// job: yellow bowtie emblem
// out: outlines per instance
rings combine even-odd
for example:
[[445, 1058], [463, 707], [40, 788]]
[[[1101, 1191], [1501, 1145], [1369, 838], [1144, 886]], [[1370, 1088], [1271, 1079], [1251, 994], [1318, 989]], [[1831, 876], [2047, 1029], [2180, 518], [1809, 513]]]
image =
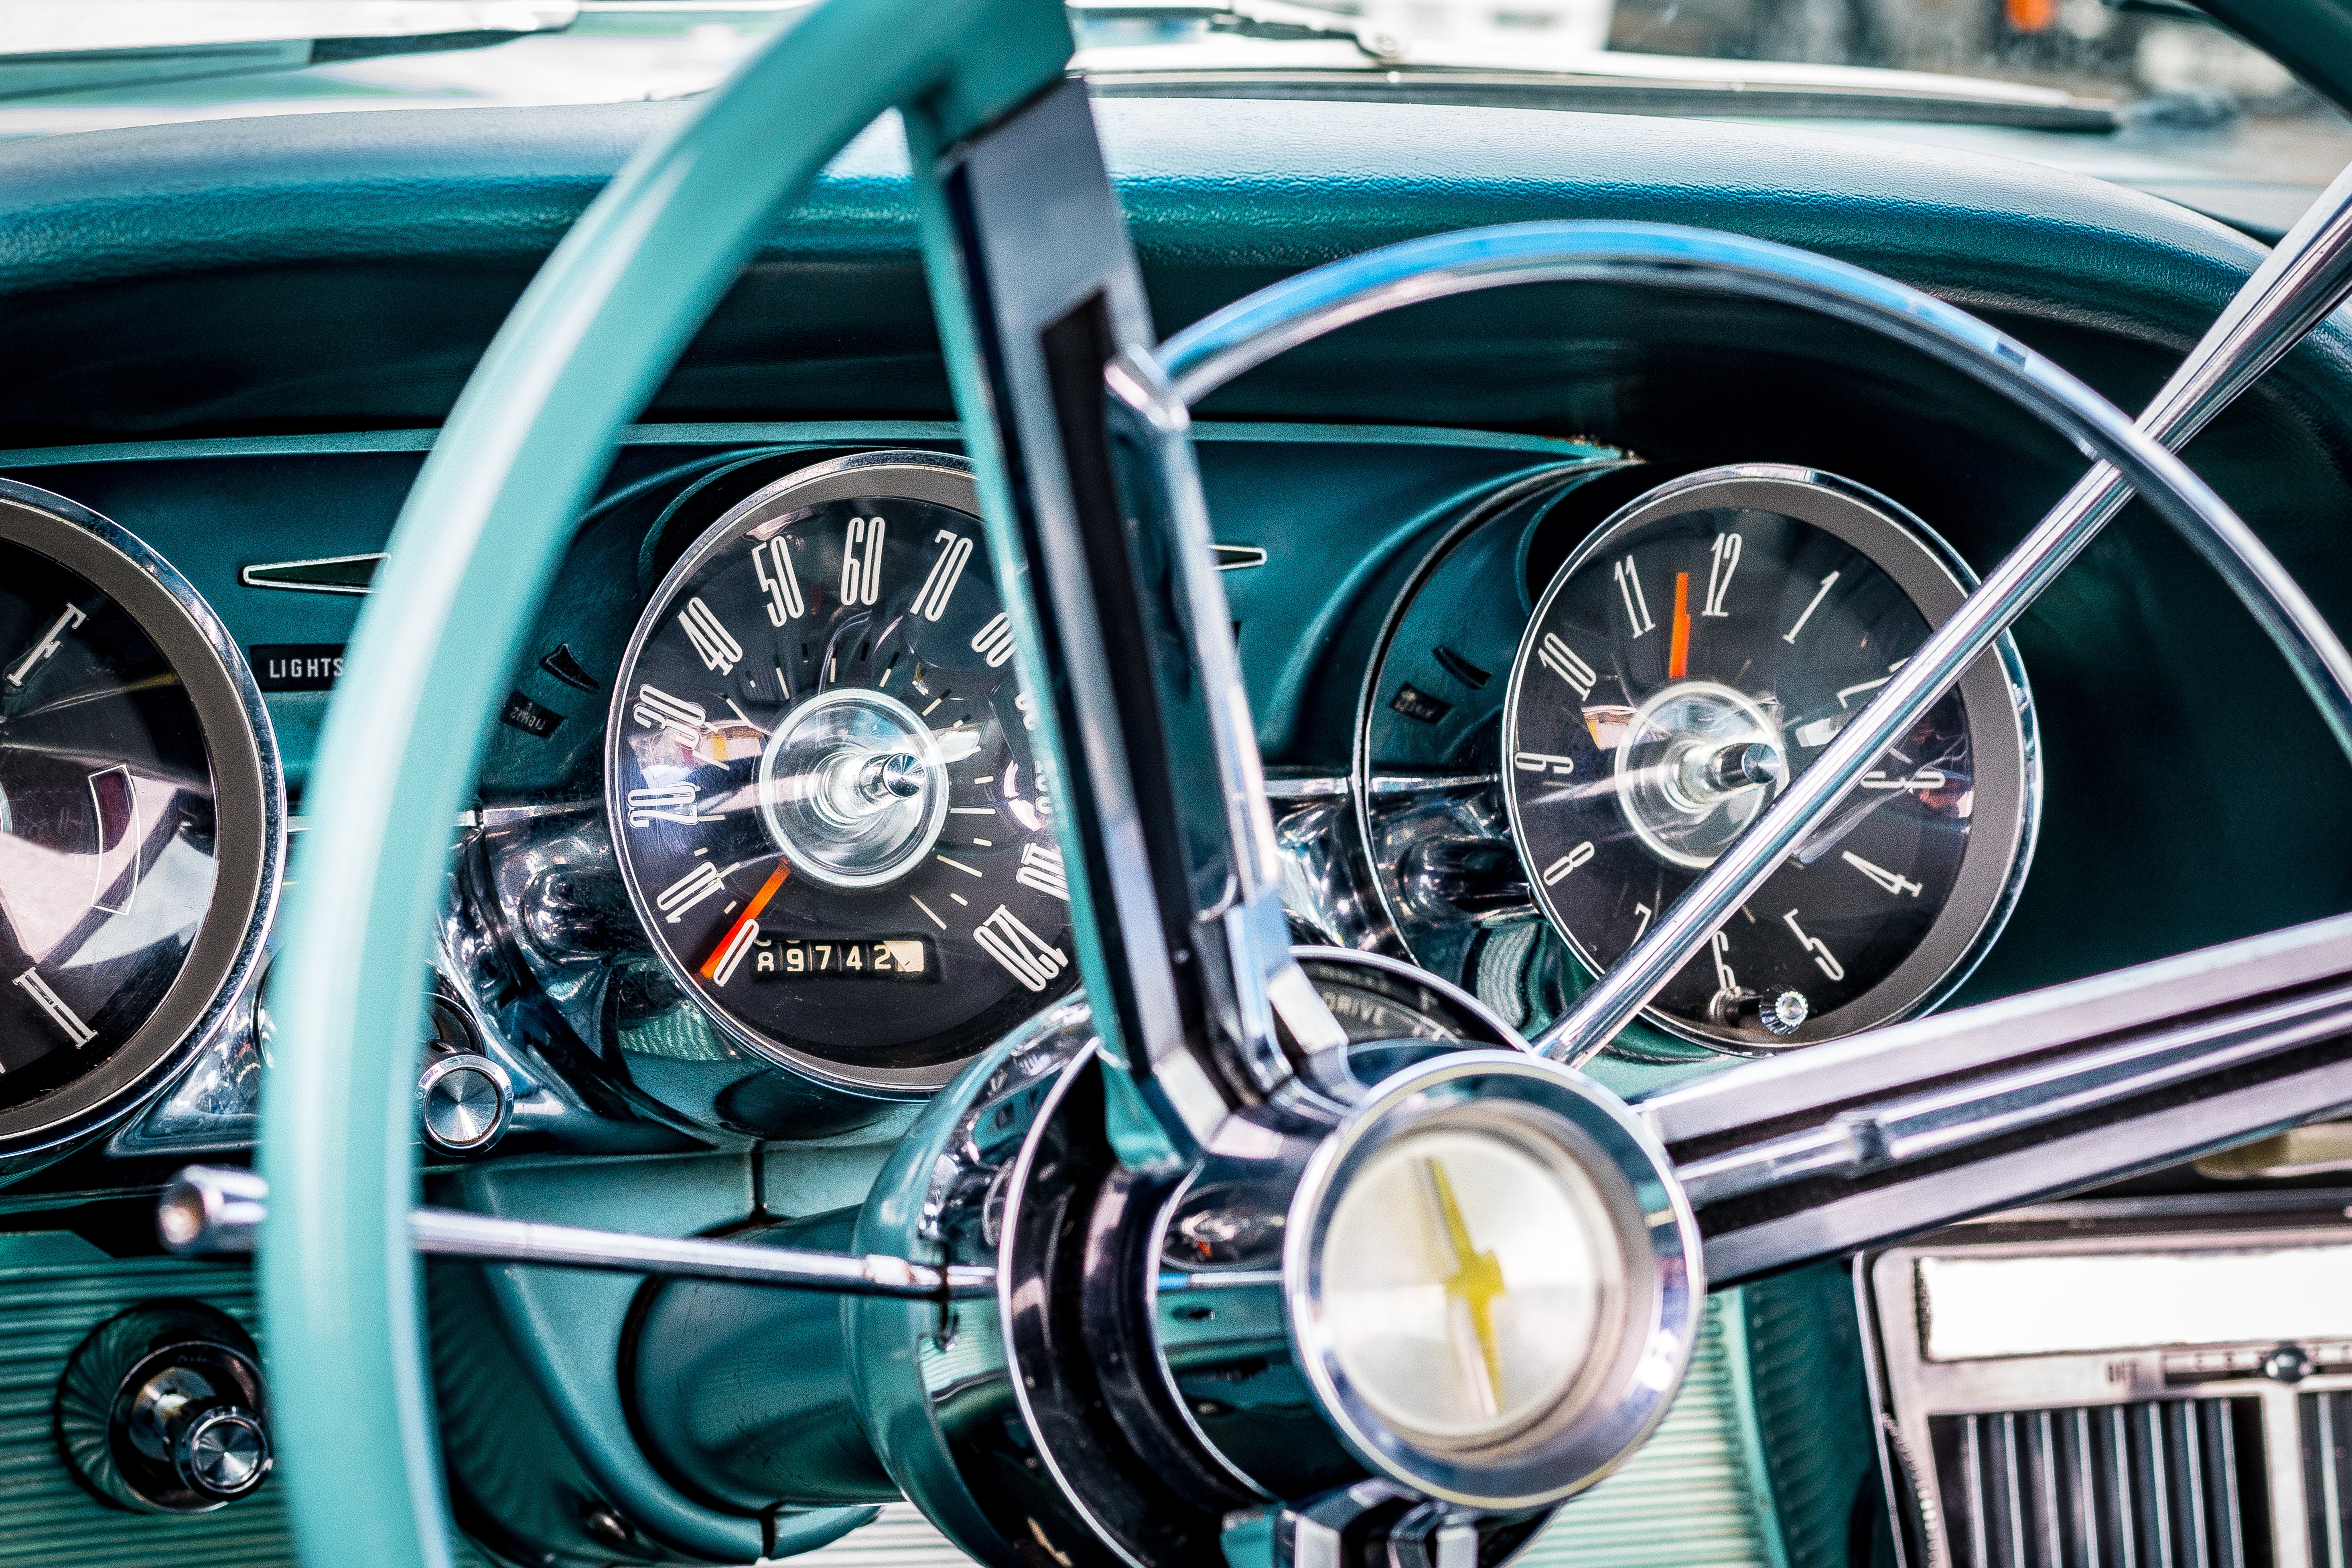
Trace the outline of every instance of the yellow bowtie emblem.
[[1504, 1400], [1501, 1358], [1493, 1321], [1493, 1306], [1508, 1289], [1497, 1254], [1475, 1248], [1444, 1165], [1433, 1158], [1423, 1162], [1429, 1191], [1454, 1262], [1454, 1271], [1442, 1280], [1449, 1303], [1458, 1299], [1465, 1304], [1481, 1355], [1491, 1414], [1499, 1413]]

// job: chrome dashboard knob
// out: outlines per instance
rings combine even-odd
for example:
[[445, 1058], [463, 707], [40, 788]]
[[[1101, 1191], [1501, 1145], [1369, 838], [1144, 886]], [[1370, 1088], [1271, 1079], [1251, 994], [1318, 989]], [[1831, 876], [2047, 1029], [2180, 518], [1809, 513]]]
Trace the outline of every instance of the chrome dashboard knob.
[[197, 1415], [178, 1421], [176, 1440], [171, 1446], [171, 1458], [176, 1472], [192, 1491], [226, 1500], [247, 1494], [260, 1483], [270, 1465], [271, 1452], [267, 1430], [257, 1415], [237, 1405], [213, 1405], [203, 1408]]
[[428, 1147], [443, 1154], [467, 1155], [484, 1152], [499, 1142], [510, 1120], [513, 1100], [511, 1080], [504, 1069], [486, 1056], [471, 1052], [453, 1052], [434, 1057], [421, 1071], [415, 1093], [421, 1133]]
[[92, 1489], [121, 1507], [146, 1512], [191, 1513], [209, 1511], [249, 1495], [265, 1482], [273, 1466], [267, 1387], [252, 1340], [236, 1321], [218, 1310], [190, 1301], [163, 1301], [136, 1307], [103, 1323], [71, 1356], [57, 1396], [56, 1430], [68, 1460]]

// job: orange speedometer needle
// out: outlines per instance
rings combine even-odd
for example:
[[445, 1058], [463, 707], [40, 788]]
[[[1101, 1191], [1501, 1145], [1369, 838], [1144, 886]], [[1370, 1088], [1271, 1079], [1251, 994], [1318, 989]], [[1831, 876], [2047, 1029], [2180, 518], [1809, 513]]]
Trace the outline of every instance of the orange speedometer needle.
[[1675, 579], [1668, 675], [1669, 679], [1680, 680], [1686, 677], [1691, 622], [1687, 605], [1690, 576], [1688, 573], [1677, 573]]
[[790, 862], [780, 859], [776, 868], [720, 940], [700, 967], [699, 972], [706, 980], [718, 981], [717, 970], [736, 946], [739, 936], [749, 926], [756, 935], [756, 918], [786, 880]]

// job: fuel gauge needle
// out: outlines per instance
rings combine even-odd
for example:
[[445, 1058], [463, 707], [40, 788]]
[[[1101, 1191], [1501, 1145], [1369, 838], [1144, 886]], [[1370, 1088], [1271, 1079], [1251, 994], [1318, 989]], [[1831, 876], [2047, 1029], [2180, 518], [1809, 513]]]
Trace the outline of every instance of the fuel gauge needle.
[[730, 978], [743, 953], [759, 935], [757, 917], [787, 879], [790, 863], [780, 858], [777, 866], [699, 968], [702, 977], [722, 986]]

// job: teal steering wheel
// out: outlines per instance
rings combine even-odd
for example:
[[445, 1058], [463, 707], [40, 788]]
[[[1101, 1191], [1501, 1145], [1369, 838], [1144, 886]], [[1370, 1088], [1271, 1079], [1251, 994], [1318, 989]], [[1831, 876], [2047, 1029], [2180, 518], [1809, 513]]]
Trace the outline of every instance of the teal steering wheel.
[[[1058, 81], [1072, 50], [1060, 0], [834, 0], [761, 52], [674, 133], [638, 155], [587, 212], [531, 284], [467, 385], [403, 511], [382, 577], [360, 626], [315, 767], [280, 989], [280, 1043], [267, 1088], [263, 1161], [271, 1195], [261, 1264], [286, 1491], [305, 1560], [373, 1568], [444, 1568], [451, 1554], [407, 1222], [417, 1180], [409, 1089], [422, 1001], [417, 984], [442, 895], [449, 835], [520, 645], [623, 424], [635, 416], [782, 210], [837, 150], [886, 110], [900, 110], [913, 156], [929, 275], [959, 408], [980, 428], [992, 404], [936, 167], [940, 155]], [[2071, 379], [2062, 403], [2099, 416], [2079, 434], [2166, 505], [2235, 521], [2161, 449]], [[1013, 513], [994, 447], [975, 439], [971, 452], [992, 528]], [[855, 1521], [837, 1510], [782, 1522], [772, 1550], [803, 1550]], [[1966, 318], [1880, 279], [1881, 320]], [[1329, 304], [1315, 331], [1371, 309], [1353, 294]]]
[[[451, 1554], [406, 1219], [418, 1182], [409, 1089], [422, 1001], [417, 984], [444, 880], [450, 823], [463, 804], [506, 674], [621, 426], [635, 416], [778, 216], [838, 149], [886, 110], [900, 109], [919, 164], [1059, 79], [1072, 50], [1059, 0], [845, 0], [820, 8], [753, 58], [676, 132], [636, 156], [575, 226], [530, 286], [467, 386], [402, 513], [319, 752], [299, 876], [282, 928], [295, 934], [279, 971], [280, 1035], [266, 1095], [263, 1166], [273, 1193], [261, 1260], [284, 1481], [303, 1559], [364, 1568], [444, 1568]], [[981, 458], [983, 501], [1002, 515], [1003, 483]], [[948, 361], [964, 376], [975, 358], [951, 341]], [[933, 260], [934, 289], [954, 275]]]

